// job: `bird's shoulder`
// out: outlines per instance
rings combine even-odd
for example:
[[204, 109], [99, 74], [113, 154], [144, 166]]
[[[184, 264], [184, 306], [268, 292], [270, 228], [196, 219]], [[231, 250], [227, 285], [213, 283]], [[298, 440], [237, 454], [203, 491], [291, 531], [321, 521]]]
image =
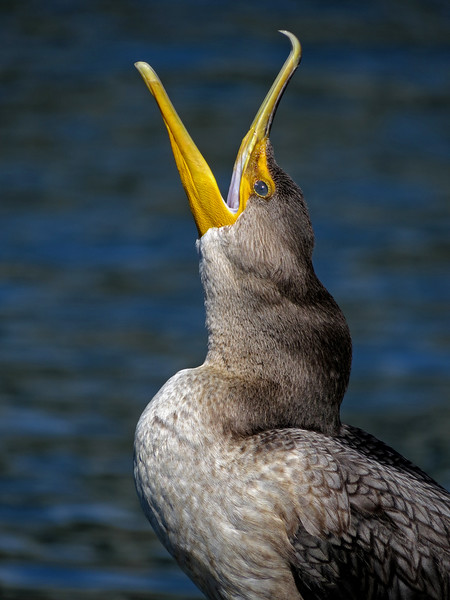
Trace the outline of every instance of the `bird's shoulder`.
[[[328, 588], [330, 595], [320, 596], [326, 598], [380, 597], [387, 584], [397, 586], [398, 598], [406, 597], [410, 590], [416, 590], [419, 595], [410, 597], [441, 597], [443, 588], [448, 590], [448, 574], [450, 567], [450, 495], [429, 477], [399, 454], [372, 436], [355, 428], [344, 426], [338, 436], [328, 436], [314, 432], [291, 429], [268, 432], [261, 436], [262, 454], [271, 454], [277, 463], [279, 453], [284, 456], [283, 473], [287, 476], [298, 521], [296, 530], [288, 532], [293, 550], [292, 568], [302, 573], [303, 583], [299, 583], [300, 591], [308, 597], [305, 584], [313, 586], [321, 581], [322, 593]], [[344, 578], [349, 589], [335, 585]]]
[[268, 463], [280, 464], [282, 455], [284, 475], [289, 477], [298, 496], [310, 496], [315, 506], [322, 506], [326, 513], [333, 512], [339, 507], [349, 515], [338, 520], [323, 516], [322, 522], [310, 527], [312, 532], [323, 535], [332, 532], [338, 534], [348, 528], [352, 510], [370, 515], [384, 511], [399, 512], [433, 527], [433, 515], [447, 523], [450, 518], [450, 494], [430, 477], [396, 451], [373, 436], [355, 427], [343, 426], [337, 436], [331, 436], [307, 430], [291, 429], [274, 430], [259, 434], [257, 449]]

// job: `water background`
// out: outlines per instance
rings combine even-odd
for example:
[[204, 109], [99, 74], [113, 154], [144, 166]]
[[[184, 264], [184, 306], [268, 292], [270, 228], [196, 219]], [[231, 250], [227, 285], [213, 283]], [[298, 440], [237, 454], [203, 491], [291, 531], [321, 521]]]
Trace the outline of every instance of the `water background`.
[[70, 600], [192, 599], [201, 597], [156, 540], [137, 503], [131, 471], [134, 427], [146, 403], [168, 377], [181, 368], [199, 365], [205, 356], [204, 314], [195, 245], [196, 231], [173, 161], [166, 133], [155, 105], [132, 63], [146, 59], [158, 71], [175, 104], [226, 193], [237, 149], [256, 111], [290, 49], [276, 29], [289, 29], [303, 41], [304, 60], [284, 97], [271, 134], [278, 161], [304, 189], [316, 233], [315, 269], [345, 311], [353, 334], [354, 358], [351, 385], [344, 403], [344, 419], [376, 433], [450, 488], [450, 279], [450, 67], [450, 10], [447, 3], [433, 0], [362, 2], [287, 1], [219, 2], [169, 0], [4, 2], [0, 3], [0, 447], [0, 596], [7, 599]]

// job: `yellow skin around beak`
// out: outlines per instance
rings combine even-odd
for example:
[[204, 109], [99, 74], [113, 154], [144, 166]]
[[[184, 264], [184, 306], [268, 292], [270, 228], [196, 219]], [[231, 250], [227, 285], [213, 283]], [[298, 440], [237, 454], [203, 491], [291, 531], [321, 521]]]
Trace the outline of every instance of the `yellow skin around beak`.
[[267, 187], [267, 193], [259, 194], [266, 198], [270, 197], [276, 189], [268, 169], [266, 153], [270, 130], [275, 112], [286, 85], [295, 71], [301, 59], [301, 45], [293, 34], [282, 31], [291, 40], [292, 50], [261, 106], [247, 134], [242, 141], [235, 163], [227, 201], [223, 200], [215, 179], [207, 163], [191, 138], [174, 108], [161, 82], [155, 72], [147, 63], [137, 62], [136, 66], [157, 103], [168, 131], [173, 153], [183, 186], [189, 199], [190, 205], [200, 236], [212, 227], [220, 227], [233, 224], [244, 209], [248, 198], [257, 192], [254, 187], [256, 181], [263, 181]]

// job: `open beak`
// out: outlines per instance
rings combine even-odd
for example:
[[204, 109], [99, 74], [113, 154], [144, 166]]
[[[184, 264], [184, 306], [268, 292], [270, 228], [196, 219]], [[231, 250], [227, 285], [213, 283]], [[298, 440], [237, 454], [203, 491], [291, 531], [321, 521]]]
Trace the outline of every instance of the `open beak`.
[[155, 72], [147, 63], [139, 62], [135, 64], [158, 105], [167, 128], [175, 160], [200, 236], [210, 228], [232, 225], [245, 208], [247, 200], [253, 192], [255, 182], [261, 180], [265, 182], [270, 192], [275, 188], [267, 166], [266, 153], [270, 130], [277, 107], [287, 84], [299, 64], [301, 57], [301, 45], [293, 34], [286, 31], [281, 31], [291, 40], [292, 50], [263, 102], [247, 134], [242, 141], [234, 166], [229, 192], [226, 203], [223, 199], [211, 170], [190, 136], [174, 108], [161, 82]]

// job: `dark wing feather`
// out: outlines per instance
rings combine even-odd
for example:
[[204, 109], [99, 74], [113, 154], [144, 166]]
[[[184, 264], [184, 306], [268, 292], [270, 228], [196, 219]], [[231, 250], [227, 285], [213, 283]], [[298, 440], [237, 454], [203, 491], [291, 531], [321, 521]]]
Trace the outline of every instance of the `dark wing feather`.
[[[294, 551], [292, 567], [298, 589], [304, 600], [341, 600], [428, 599], [443, 600], [450, 597], [450, 495], [429, 477], [394, 451], [371, 436], [353, 428], [344, 428], [342, 436], [335, 438], [320, 436], [322, 448], [337, 466], [342, 479], [342, 493], [347, 496], [350, 509], [349, 524], [345, 532], [339, 534], [323, 529], [323, 535], [313, 535], [301, 525], [291, 540]], [[317, 493], [315, 504], [320, 505], [323, 499], [330, 496], [325, 488]], [[304, 455], [305, 439], [303, 434], [297, 441], [300, 452]]]
[[369, 458], [376, 459], [380, 464], [397, 468], [403, 472], [409, 473], [414, 477], [434, 485], [434, 486], [444, 490], [438, 483], [427, 474], [392, 448], [372, 435], [359, 428], [343, 424], [339, 438], [343, 440], [349, 447], [353, 448], [363, 455]]

